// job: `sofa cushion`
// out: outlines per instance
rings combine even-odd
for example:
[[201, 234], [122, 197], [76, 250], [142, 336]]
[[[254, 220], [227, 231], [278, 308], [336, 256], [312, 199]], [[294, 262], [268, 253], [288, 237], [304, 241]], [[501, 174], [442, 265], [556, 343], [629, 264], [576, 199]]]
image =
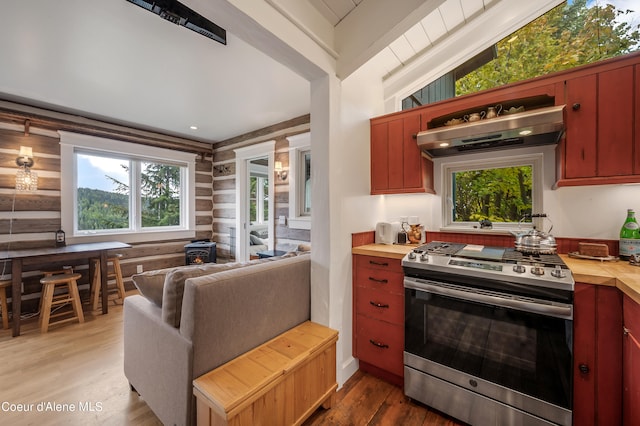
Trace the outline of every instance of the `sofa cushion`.
[[135, 274], [132, 276], [132, 280], [137, 289], [139, 290], [140, 294], [152, 302], [159, 307], [162, 307], [163, 290], [165, 278], [167, 273], [175, 269], [175, 268], [164, 269], [144, 272], [139, 274]]
[[[143, 296], [159, 307], [162, 307], [163, 301], [164, 286], [167, 274], [177, 270], [194, 270], [203, 272], [203, 274], [210, 273], [214, 273], [220, 269], [221, 264], [211, 263], [206, 264], [179, 266], [148, 271], [132, 275], [132, 281], [142, 296]], [[235, 267], [244, 265], [244, 263], [240, 263]], [[197, 271], [195, 276], [200, 276]], [[232, 265], [230, 263], [223, 265]]]
[[222, 264], [211, 263], [189, 267], [177, 268], [167, 273], [164, 281], [162, 301], [162, 319], [166, 322], [174, 327], [179, 327], [182, 305], [182, 299], [184, 288], [184, 283], [186, 279], [214, 273], [239, 267], [238, 263], [230, 263]]
[[179, 333], [199, 348], [194, 352], [193, 369], [195, 378], [308, 319], [310, 315], [310, 260], [308, 256], [290, 256], [286, 259], [279, 258], [273, 261], [190, 279], [185, 282], [183, 311]]
[[237, 262], [222, 264], [209, 263], [196, 266], [184, 267], [176, 268], [167, 273], [164, 283], [162, 301], [162, 319], [169, 324], [175, 327], [179, 327], [181, 318], [182, 306], [182, 301], [185, 281], [188, 279], [248, 266], [272, 261], [293, 255], [291, 254], [286, 254], [280, 257], [275, 257], [251, 260], [246, 262]]

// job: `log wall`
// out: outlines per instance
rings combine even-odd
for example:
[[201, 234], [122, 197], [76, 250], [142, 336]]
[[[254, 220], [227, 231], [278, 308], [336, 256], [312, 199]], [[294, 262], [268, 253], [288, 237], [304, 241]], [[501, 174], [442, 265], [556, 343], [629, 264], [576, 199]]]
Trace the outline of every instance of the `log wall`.
[[[302, 133], [308, 132], [310, 127], [310, 116], [306, 115], [298, 118], [221, 142], [213, 145], [213, 240], [217, 242], [218, 257], [223, 259], [232, 260], [236, 257], [232, 249], [233, 244], [231, 230], [235, 227], [236, 207], [235, 149], [241, 148], [269, 141], [275, 140], [275, 161], [281, 161], [284, 168], [288, 168], [289, 160], [287, 137]], [[289, 179], [283, 181], [275, 180], [275, 210], [274, 214], [275, 226], [275, 245], [282, 243], [310, 243], [310, 231], [291, 229], [286, 225], [278, 225], [278, 216], [289, 216]]]
[[[215, 144], [185, 139], [27, 106], [0, 101], [0, 250], [54, 246], [55, 233], [61, 226], [60, 162], [59, 130], [81, 133], [145, 145], [199, 154], [196, 163], [196, 239], [207, 238], [217, 242], [217, 255], [220, 262], [235, 259], [230, 253], [230, 229], [235, 226], [236, 203], [235, 155], [233, 149], [272, 140], [276, 141], [276, 159], [288, 168], [288, 136], [309, 131], [310, 116], [306, 115]], [[144, 271], [176, 266], [184, 264], [184, 245], [190, 242], [186, 240], [169, 240], [165, 241], [143, 241], [132, 244], [132, 248], [122, 251], [121, 265], [127, 289], [134, 289], [131, 277], [140, 265]], [[289, 184], [288, 180], [275, 184], [275, 242], [310, 243], [310, 232], [276, 224], [279, 215], [288, 216]], [[21, 145], [32, 147], [35, 162], [32, 170], [38, 174], [38, 190], [34, 193], [16, 193], [15, 188], [16, 159]], [[48, 262], [24, 272], [23, 313], [37, 312], [41, 287], [39, 280], [43, 270], [63, 266]], [[88, 266], [83, 262], [71, 266], [83, 275], [80, 284], [81, 293], [88, 293]], [[10, 279], [11, 262], [0, 262], [0, 279]]]
[[[42, 127], [37, 127], [38, 118], [30, 114], [14, 111], [10, 113], [0, 110], [0, 250], [54, 246], [55, 231], [61, 228], [60, 197], [60, 148], [55, 119], [48, 118]], [[183, 145], [180, 139], [156, 134], [147, 138], [148, 131], [128, 138], [127, 133], [136, 131], [119, 128], [122, 133], [116, 132], [110, 127], [100, 132], [88, 125], [85, 132], [136, 143], [143, 139], [146, 145], [198, 153], [196, 161], [196, 238], [212, 238], [213, 212], [213, 186], [211, 145], [185, 140]], [[141, 264], [144, 271], [180, 265], [184, 265], [184, 246], [190, 240], [168, 240], [164, 241], [143, 241], [132, 244], [132, 248], [119, 252], [123, 255], [121, 262], [126, 288], [134, 289], [130, 278]], [[33, 147], [34, 163], [32, 170], [38, 174], [38, 190], [33, 193], [18, 193], [15, 189], [16, 158], [21, 145]], [[23, 275], [24, 291], [23, 296], [23, 312], [37, 312], [41, 287], [39, 280], [42, 275], [41, 270], [62, 266], [47, 262], [37, 268], [25, 271]], [[72, 266], [83, 275], [80, 289], [85, 295], [88, 290], [88, 266], [83, 262]], [[82, 132], [83, 126], [79, 124], [71, 126], [65, 120], [58, 120], [60, 129]], [[2, 279], [10, 279], [11, 262], [0, 262]], [[24, 134], [27, 123], [29, 134]]]

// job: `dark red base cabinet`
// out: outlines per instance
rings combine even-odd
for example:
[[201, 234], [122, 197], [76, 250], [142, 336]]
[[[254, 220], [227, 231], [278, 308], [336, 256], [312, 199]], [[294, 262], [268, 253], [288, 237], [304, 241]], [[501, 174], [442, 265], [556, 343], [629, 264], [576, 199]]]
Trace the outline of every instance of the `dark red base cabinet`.
[[399, 386], [403, 386], [404, 315], [404, 300], [403, 273], [400, 260], [388, 258], [360, 255], [353, 255], [353, 355], [360, 360], [360, 369]]
[[624, 375], [623, 384], [624, 388], [623, 397], [623, 417], [625, 426], [640, 425], [640, 306], [636, 301], [625, 295], [624, 298], [624, 326], [625, 324], [623, 347], [623, 367]]
[[574, 393], [573, 424], [579, 426], [600, 425], [622, 425], [622, 379], [623, 375], [622, 356], [622, 295], [616, 287], [576, 283], [574, 295]]

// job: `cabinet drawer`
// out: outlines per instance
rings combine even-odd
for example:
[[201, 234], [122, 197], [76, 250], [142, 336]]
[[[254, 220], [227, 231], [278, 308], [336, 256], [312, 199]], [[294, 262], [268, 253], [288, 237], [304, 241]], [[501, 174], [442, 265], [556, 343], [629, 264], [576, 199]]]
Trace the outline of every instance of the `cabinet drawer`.
[[356, 279], [355, 281], [356, 287], [362, 287], [374, 289], [396, 294], [404, 294], [404, 289], [403, 285], [404, 275], [401, 273], [382, 270], [362, 269], [358, 269], [356, 272]]
[[401, 260], [382, 257], [369, 256], [363, 255], [355, 255], [355, 268], [359, 269], [363, 268], [370, 269], [383, 270], [404, 273], [401, 265]]
[[371, 318], [403, 326], [404, 322], [404, 299], [403, 294], [392, 293], [375, 289], [356, 286], [356, 313], [364, 315]]
[[390, 324], [385, 322], [372, 319], [362, 315], [357, 315], [357, 357], [361, 360], [403, 378], [404, 326]]

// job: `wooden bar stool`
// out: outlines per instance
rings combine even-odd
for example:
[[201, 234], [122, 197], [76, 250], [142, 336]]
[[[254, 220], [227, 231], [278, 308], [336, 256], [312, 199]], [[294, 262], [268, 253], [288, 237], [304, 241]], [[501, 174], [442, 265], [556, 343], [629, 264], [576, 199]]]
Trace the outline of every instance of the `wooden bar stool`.
[[[80, 323], [84, 323], [84, 317], [80, 298], [77, 286], [77, 280], [81, 278], [81, 274], [72, 272], [72, 270], [64, 270], [60, 271], [46, 271], [44, 277], [39, 280], [43, 286], [41, 300], [40, 323], [40, 328], [42, 333], [46, 333], [50, 325], [59, 324], [76, 320]], [[51, 309], [67, 303], [71, 303], [72, 312], [67, 311], [63, 312], [53, 313]], [[67, 286], [67, 292], [61, 294], [55, 295], [56, 286]], [[53, 322], [52, 319], [61, 317], [67, 317]]]
[[[62, 269], [54, 270], [48, 270], [42, 271], [44, 277], [47, 277], [60, 274], [72, 274], [74, 269], [70, 266], [63, 266]], [[40, 301], [39, 305], [39, 309], [40, 315], [42, 315], [43, 309], [44, 298], [44, 294], [45, 288], [43, 287], [42, 289]]]
[[0, 306], [2, 317], [3, 329], [9, 329], [9, 317], [8, 306], [7, 301], [6, 288], [11, 287], [13, 281], [9, 280], [2, 280], [0, 283]]
[[[110, 280], [114, 279], [115, 283], [107, 286], [109, 292], [117, 292], [117, 296], [115, 300], [123, 301], [125, 297], [125, 292], [123, 279], [120, 262], [121, 254], [117, 254], [116, 256], [109, 257], [107, 260], [108, 273], [107, 274], [107, 279]], [[93, 264], [92, 266], [94, 271], [90, 297], [93, 310], [97, 310], [100, 298], [101, 281], [100, 283], [100, 269], [101, 267], [99, 258], [92, 258], [91, 260]]]

